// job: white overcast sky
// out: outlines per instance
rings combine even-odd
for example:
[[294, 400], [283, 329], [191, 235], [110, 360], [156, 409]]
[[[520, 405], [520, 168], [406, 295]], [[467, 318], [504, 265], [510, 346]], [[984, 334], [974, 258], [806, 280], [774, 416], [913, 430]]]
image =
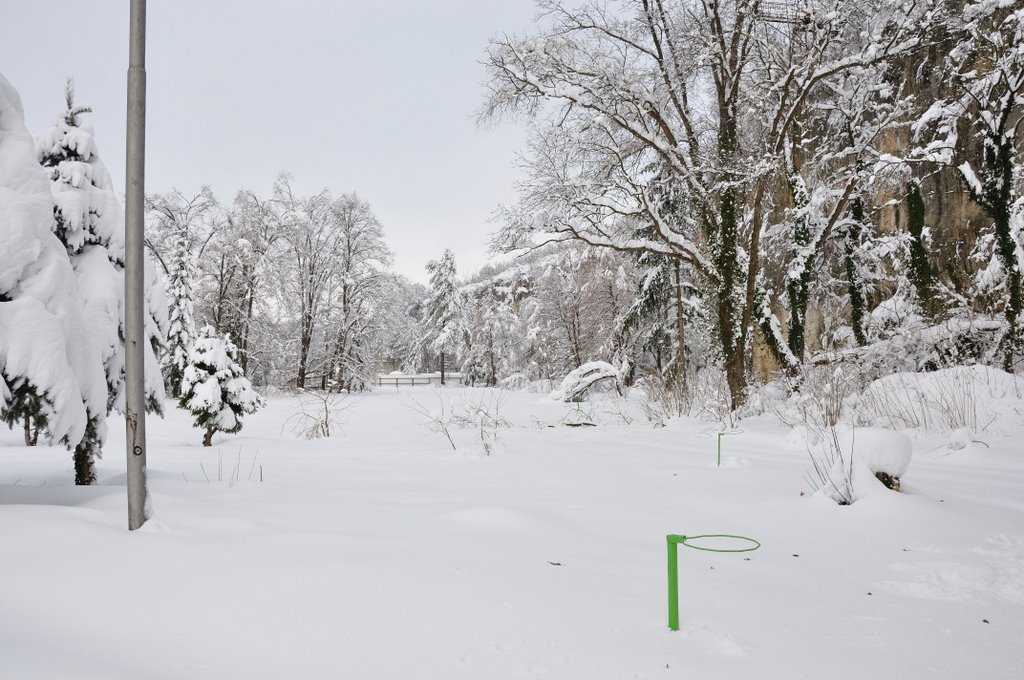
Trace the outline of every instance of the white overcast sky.
[[[150, 0], [148, 11], [147, 191], [196, 191], [206, 183], [227, 204], [240, 187], [267, 193], [279, 171], [290, 170], [300, 191], [357, 192], [370, 202], [396, 252], [395, 270], [422, 282], [425, 262], [452, 247], [462, 274], [477, 269], [485, 262], [492, 210], [513, 198], [514, 159], [524, 134], [512, 123], [478, 130], [473, 117], [482, 99], [483, 59], [488, 39], [498, 33], [527, 31], [536, 12], [531, 0], [280, 0]], [[123, 187], [128, 0], [0, 0], [0, 69], [21, 93], [30, 132], [39, 132], [62, 109], [64, 78], [74, 74], [79, 103], [88, 103], [96, 110], [86, 118], [95, 128], [99, 150], [119, 187]]]

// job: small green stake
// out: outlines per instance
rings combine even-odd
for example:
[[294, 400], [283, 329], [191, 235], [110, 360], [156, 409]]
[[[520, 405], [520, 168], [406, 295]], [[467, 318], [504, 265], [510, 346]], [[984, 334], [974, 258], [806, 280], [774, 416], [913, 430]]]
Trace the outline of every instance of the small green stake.
[[685, 536], [675, 535], [667, 535], [668, 567], [668, 625], [671, 631], [679, 631], [678, 594], [678, 554], [677, 546], [681, 541], [685, 540]]
[[721, 445], [722, 437], [728, 435], [741, 434], [743, 430], [734, 430], [732, 431], [721, 431], [717, 432], [717, 466], [720, 467], [721, 465]]
[[[742, 536], [721, 534], [690, 536], [670, 534], [666, 536], [667, 550], [668, 580], [668, 625], [671, 631], [679, 631], [678, 558], [678, 544], [701, 551], [727, 553], [734, 552], [748, 552], [760, 548], [760, 543], [754, 539]], [[748, 547], [736, 548], [713, 548], [687, 543], [688, 540], [707, 539], [722, 539], [722, 538], [739, 540], [748, 543]]]

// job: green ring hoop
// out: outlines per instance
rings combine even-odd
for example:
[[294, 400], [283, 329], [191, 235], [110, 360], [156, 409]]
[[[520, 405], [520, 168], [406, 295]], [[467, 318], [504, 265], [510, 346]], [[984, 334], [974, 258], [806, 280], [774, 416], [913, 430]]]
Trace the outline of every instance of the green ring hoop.
[[[709, 535], [682, 536], [678, 543], [692, 549], [711, 552], [728, 553], [738, 553], [754, 551], [761, 547], [760, 541], [747, 537], [735, 535], [719, 534], [707, 534]], [[717, 538], [733, 539], [745, 542], [751, 545], [747, 547], [737, 548], [712, 548], [688, 543], [692, 540], [705, 539], [719, 539]]]

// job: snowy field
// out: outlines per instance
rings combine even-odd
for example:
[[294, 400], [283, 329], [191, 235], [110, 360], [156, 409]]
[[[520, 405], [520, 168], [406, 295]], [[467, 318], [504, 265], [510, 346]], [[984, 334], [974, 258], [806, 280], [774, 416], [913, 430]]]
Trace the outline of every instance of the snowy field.
[[[914, 456], [901, 494], [885, 491], [843, 508], [808, 492], [808, 450], [790, 431], [767, 416], [742, 422], [743, 433], [723, 440], [723, 466], [715, 467], [714, 424], [684, 420], [653, 430], [635, 402], [584, 404], [598, 427], [566, 427], [575, 408], [533, 393], [504, 393], [501, 415], [513, 424], [485, 456], [478, 431], [451, 427], [456, 450], [424, 420], [444, 402], [455, 409], [494, 398], [487, 390], [380, 389], [350, 400], [341, 430], [329, 439], [305, 441], [292, 434], [298, 398], [275, 397], [234, 436], [217, 435], [208, 450], [184, 413], [168, 405], [168, 419], [149, 419], [150, 475], [155, 518], [137, 533], [126, 531], [123, 423], [114, 420], [97, 487], [75, 487], [68, 452], [21, 447], [19, 432], [0, 431], [0, 677], [7, 679], [392, 678], [396, 679], [857, 678], [1024, 678], [1024, 427], [1019, 416], [994, 423], [968, 447], [951, 451], [948, 436], [914, 434]], [[681, 632], [666, 628], [665, 534], [736, 533], [759, 539], [762, 549], [737, 556], [680, 549]]]

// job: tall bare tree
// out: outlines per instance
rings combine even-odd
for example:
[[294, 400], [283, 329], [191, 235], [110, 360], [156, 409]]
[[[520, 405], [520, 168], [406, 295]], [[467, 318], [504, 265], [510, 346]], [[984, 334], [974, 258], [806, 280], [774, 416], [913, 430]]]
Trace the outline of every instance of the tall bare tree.
[[287, 247], [282, 256], [291, 265], [280, 279], [289, 298], [298, 304], [298, 362], [294, 384], [301, 389], [306, 387], [314, 335], [322, 311], [328, 303], [338, 251], [342, 235], [335, 227], [332, 211], [332, 199], [328, 191], [324, 190], [310, 197], [300, 197], [294, 193], [289, 175], [282, 175], [275, 184], [274, 195], [281, 217], [282, 237]]
[[[497, 38], [489, 49], [490, 92], [481, 114], [484, 120], [510, 113], [524, 114], [539, 122], [527, 155], [528, 180], [522, 184], [520, 204], [508, 210], [498, 245], [510, 249], [570, 238], [600, 247], [662, 255], [689, 263], [708, 288], [720, 350], [734, 406], [743, 402], [747, 380], [746, 365], [761, 262], [761, 239], [776, 186], [788, 176], [781, 159], [813, 91], [832, 77], [882, 61], [917, 45], [916, 22], [920, 19], [917, 5], [836, 0], [823, 12], [813, 3], [801, 3], [781, 17], [767, 12], [770, 4], [752, 0], [628, 0], [615, 7], [592, 1], [578, 7], [556, 0], [538, 2], [546, 21], [535, 36]], [[651, 188], [659, 183], [685, 199], [668, 215]], [[815, 251], [835, 227], [837, 216], [806, 237], [805, 250]], [[858, 41], [844, 41], [843, 23], [853, 16], [859, 19]], [[843, 186], [829, 214], [841, 215], [853, 186]], [[792, 48], [795, 32], [801, 31], [800, 50]]]
[[388, 269], [393, 257], [384, 240], [383, 228], [372, 212], [368, 203], [355, 194], [345, 194], [332, 203], [330, 211], [338, 236], [334, 270], [334, 283], [330, 296], [331, 307], [329, 321], [333, 331], [333, 340], [328, 333], [329, 355], [323, 386], [328, 388], [332, 385], [351, 390], [355, 381], [369, 382], [375, 363], [372, 356], [374, 344], [370, 335], [379, 328], [382, 297], [389, 292]]

